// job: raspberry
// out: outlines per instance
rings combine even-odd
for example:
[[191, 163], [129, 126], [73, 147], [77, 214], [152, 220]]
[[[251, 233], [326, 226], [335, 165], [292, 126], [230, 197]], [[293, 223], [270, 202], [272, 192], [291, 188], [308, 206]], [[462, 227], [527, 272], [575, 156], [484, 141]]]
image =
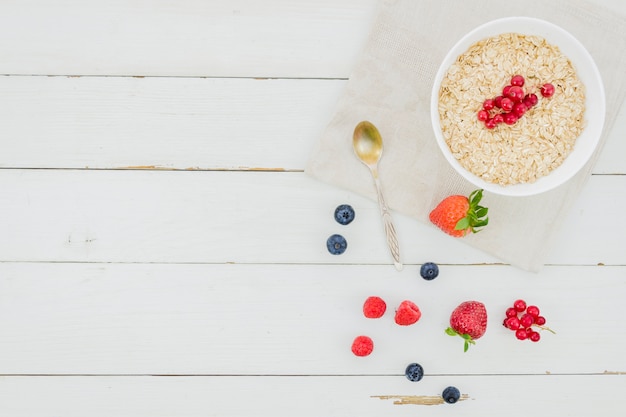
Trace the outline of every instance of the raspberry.
[[372, 339], [367, 336], [360, 335], [356, 337], [353, 342], [351, 350], [357, 356], [362, 357], [367, 356], [372, 353], [374, 347]]
[[408, 300], [406, 300], [401, 302], [401, 303], [396, 311], [395, 318], [395, 322], [399, 325], [406, 326], [411, 325], [417, 322], [421, 317], [421, 312], [418, 306], [414, 303]]
[[379, 297], [375, 296], [371, 296], [366, 299], [363, 306], [363, 312], [366, 318], [379, 318], [383, 316], [386, 310], [386, 304], [384, 300]]

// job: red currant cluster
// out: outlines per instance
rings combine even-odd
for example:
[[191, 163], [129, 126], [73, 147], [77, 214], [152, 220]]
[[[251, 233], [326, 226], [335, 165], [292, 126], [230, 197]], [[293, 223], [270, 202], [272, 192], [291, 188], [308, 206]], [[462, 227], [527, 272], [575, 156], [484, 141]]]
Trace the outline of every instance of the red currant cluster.
[[520, 340], [524, 340], [528, 339], [534, 342], [538, 342], [541, 338], [540, 333], [533, 329], [536, 328], [543, 330], [547, 330], [553, 333], [556, 333], [544, 325], [547, 323], [545, 317], [541, 316], [539, 308], [533, 305], [527, 306], [526, 302], [520, 299], [514, 302], [513, 307], [509, 307], [506, 311], [506, 317], [503, 323], [505, 327], [515, 332], [515, 336]]
[[[538, 96], [532, 92], [526, 93], [523, 88], [526, 79], [521, 75], [514, 75], [511, 79], [510, 84], [503, 88], [502, 94], [492, 99], [488, 99], [483, 102], [483, 107], [477, 114], [478, 120], [485, 123], [485, 127], [489, 129], [495, 128], [498, 124], [503, 123], [510, 125], [514, 124], [530, 109], [538, 103]], [[540, 88], [540, 92], [542, 96], [547, 98], [552, 96], [555, 91], [555, 87], [549, 83], [545, 83]], [[492, 117], [491, 113], [492, 111], [496, 112]]]

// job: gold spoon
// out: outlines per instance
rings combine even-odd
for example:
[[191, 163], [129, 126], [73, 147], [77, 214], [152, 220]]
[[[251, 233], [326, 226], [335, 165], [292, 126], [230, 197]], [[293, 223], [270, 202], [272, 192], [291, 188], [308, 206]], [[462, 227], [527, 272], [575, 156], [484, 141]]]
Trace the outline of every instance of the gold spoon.
[[377, 128], [371, 123], [367, 121], [362, 121], [356, 126], [353, 136], [353, 148], [357, 156], [371, 171], [376, 189], [381, 214], [388, 245], [396, 268], [399, 272], [404, 267], [400, 261], [399, 249], [396, 232], [387, 206], [383, 196], [378, 174], [378, 163], [381, 157], [383, 149], [383, 145], [382, 138]]

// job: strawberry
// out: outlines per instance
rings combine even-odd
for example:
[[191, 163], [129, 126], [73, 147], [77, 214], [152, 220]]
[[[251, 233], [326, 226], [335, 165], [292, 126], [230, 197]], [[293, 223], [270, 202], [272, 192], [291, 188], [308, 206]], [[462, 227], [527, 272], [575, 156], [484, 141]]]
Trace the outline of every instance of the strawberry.
[[448, 234], [455, 237], [463, 237], [471, 232], [475, 233], [488, 224], [488, 219], [487, 215], [488, 209], [479, 205], [482, 195], [483, 189], [473, 191], [470, 195], [469, 198], [461, 195], [456, 195], [448, 196], [437, 205], [430, 213], [429, 218], [432, 223]]
[[406, 326], [411, 325], [417, 322], [421, 317], [421, 312], [418, 306], [414, 303], [410, 301], [406, 300], [401, 302], [401, 303], [396, 311], [395, 318], [395, 322], [399, 325]]
[[446, 328], [446, 333], [451, 336], [461, 336], [464, 340], [464, 353], [468, 350], [470, 344], [475, 344], [475, 340], [483, 336], [486, 330], [487, 324], [487, 312], [484, 304], [477, 301], [465, 301], [455, 308], [450, 317], [450, 327]]

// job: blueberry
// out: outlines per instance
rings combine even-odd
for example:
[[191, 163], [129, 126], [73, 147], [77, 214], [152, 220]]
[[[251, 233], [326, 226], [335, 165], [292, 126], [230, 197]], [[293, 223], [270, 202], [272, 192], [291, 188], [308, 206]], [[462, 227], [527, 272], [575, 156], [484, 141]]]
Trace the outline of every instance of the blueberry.
[[443, 399], [446, 403], [453, 404], [457, 402], [460, 398], [460, 392], [457, 387], [451, 386], [447, 386], [449, 387], [445, 388], [442, 394]]
[[347, 242], [343, 236], [337, 234], [333, 234], [328, 238], [326, 243], [328, 251], [334, 255], [339, 255], [346, 251], [347, 246]]
[[422, 265], [420, 269], [420, 276], [426, 280], [431, 280], [435, 279], [438, 275], [439, 274], [439, 270], [438, 265], [432, 262], [427, 262]]
[[424, 372], [423, 368], [420, 364], [414, 363], [410, 363], [407, 367], [405, 371], [405, 374], [407, 378], [411, 381], [415, 382], [419, 381], [423, 378], [424, 374]]
[[354, 220], [355, 216], [355, 212], [351, 205], [343, 204], [338, 206], [335, 210], [334, 215], [335, 220], [342, 225], [346, 225], [350, 223]]

